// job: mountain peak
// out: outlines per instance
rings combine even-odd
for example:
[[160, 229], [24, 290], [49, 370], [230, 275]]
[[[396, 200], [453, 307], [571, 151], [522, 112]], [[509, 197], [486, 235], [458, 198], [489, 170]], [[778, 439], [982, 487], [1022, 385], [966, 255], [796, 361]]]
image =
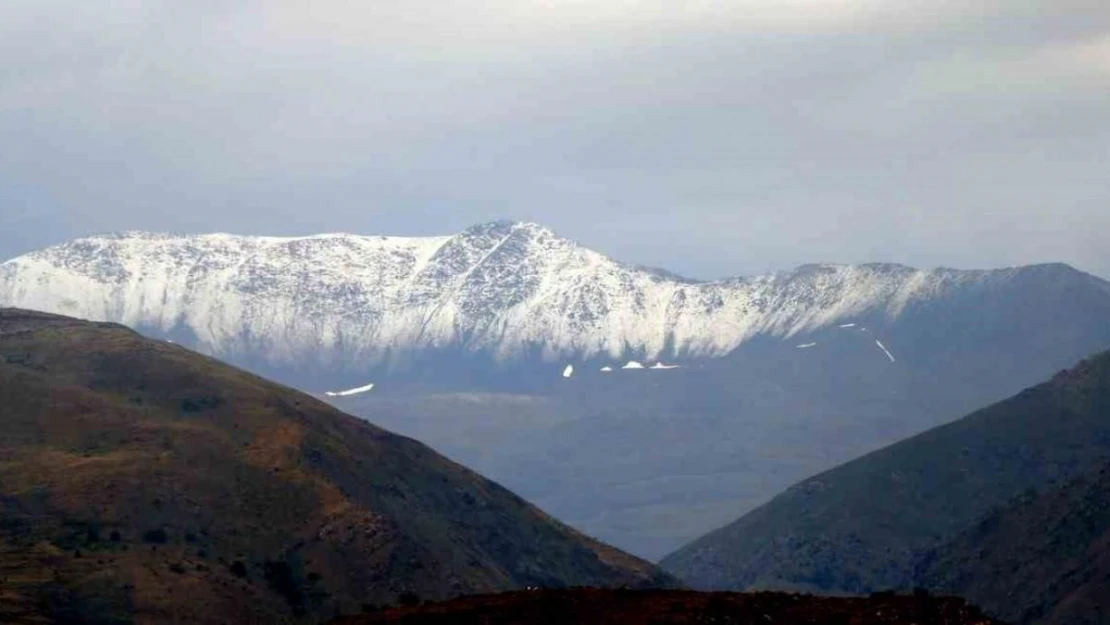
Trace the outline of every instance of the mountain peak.
[[552, 230], [544, 225], [532, 222], [509, 220], [497, 220], [473, 225], [461, 231], [458, 235], [465, 236], [490, 236], [499, 237], [520, 236], [524, 235], [533, 238], [545, 237], [550, 238], [558, 238], [557, 234]]

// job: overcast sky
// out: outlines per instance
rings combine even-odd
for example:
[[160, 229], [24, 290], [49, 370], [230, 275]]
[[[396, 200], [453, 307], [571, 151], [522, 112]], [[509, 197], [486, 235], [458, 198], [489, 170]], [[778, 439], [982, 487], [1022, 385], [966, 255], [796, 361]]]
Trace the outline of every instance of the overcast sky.
[[438, 234], [499, 218], [537, 221], [621, 260], [655, 265], [698, 277], [744, 274], [814, 262], [894, 261], [919, 266], [985, 267], [1059, 260], [1110, 278], [1110, 9], [1105, 0], [895, 0], [729, 0], [724, 2], [601, 0], [142, 1], [17, 0], [0, 3], [0, 257], [5, 258], [80, 235], [126, 229], [184, 232]]

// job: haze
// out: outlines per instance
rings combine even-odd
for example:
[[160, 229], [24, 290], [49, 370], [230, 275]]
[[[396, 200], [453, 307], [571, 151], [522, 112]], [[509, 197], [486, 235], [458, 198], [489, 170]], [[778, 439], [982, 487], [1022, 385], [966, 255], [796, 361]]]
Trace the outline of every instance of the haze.
[[751, 273], [809, 262], [895, 261], [918, 266], [987, 267], [1058, 260], [1110, 277], [1110, 185], [1105, 184], [1110, 142], [1110, 11], [1098, 0], [964, 2], [768, 1], [657, 3], [627, 1], [401, 2], [135, 2], [17, 1], [0, 6], [0, 260], [72, 237], [124, 228], [182, 232], [441, 234], [500, 217], [536, 221], [619, 259], [704, 277]]

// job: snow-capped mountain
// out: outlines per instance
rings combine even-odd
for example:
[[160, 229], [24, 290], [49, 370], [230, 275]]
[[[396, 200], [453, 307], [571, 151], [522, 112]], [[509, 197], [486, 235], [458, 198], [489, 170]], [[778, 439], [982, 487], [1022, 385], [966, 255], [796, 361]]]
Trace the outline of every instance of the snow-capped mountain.
[[277, 367], [292, 363], [378, 363], [427, 349], [460, 348], [505, 360], [533, 352], [548, 361], [635, 356], [646, 359], [724, 356], [756, 336], [788, 337], [873, 314], [895, 319], [911, 304], [975, 283], [1007, 280], [1014, 272], [921, 271], [893, 265], [838, 266], [813, 264], [791, 272], [713, 282], [695, 282], [620, 263], [533, 224], [501, 222], [477, 226], [450, 237], [404, 238], [339, 234], [294, 238], [251, 237], [226, 235], [178, 236], [132, 233], [80, 239], [19, 257], [0, 265], [0, 303], [168, 332], [185, 332], [205, 351], [232, 358], [250, 355]]

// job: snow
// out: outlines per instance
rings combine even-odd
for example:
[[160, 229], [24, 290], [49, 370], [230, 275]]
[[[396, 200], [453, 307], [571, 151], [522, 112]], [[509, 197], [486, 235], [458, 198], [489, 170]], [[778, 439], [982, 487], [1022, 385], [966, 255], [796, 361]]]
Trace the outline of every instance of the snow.
[[875, 341], [879, 348], [884, 352], [891, 362], [895, 362], [895, 358], [887, 348], [883, 344], [880, 340], [876, 339]]
[[644, 365], [637, 361], [630, 361], [621, 368], [626, 370], [641, 369], [645, 369]]
[[837, 327], [842, 328], [851, 328], [856, 326], [856, 324], [854, 323], [848, 323], [844, 324], [841, 324]]
[[574, 365], [567, 365], [562, 373], [562, 377], [569, 378], [573, 375], [574, 371]]
[[501, 223], [480, 225], [450, 236], [418, 238], [326, 234], [303, 237], [256, 237], [222, 234], [179, 236], [135, 232], [79, 239], [0, 263], [0, 306], [14, 306], [155, 330], [188, 332], [198, 350], [220, 357], [249, 357], [273, 366], [342, 363], [372, 366], [428, 349], [462, 348], [506, 361], [538, 350], [549, 363], [605, 358], [621, 363], [633, 353], [649, 362], [666, 359], [721, 357], [756, 337], [789, 338], [870, 315], [896, 316], [911, 303], [973, 280], [985, 280], [990, 272], [921, 271], [894, 265], [814, 265], [766, 275], [705, 282], [684, 281], [621, 263], [569, 241], [534, 223]]
[[375, 384], [371, 383], [366, 385], [344, 391], [332, 392], [325, 392], [325, 396], [336, 397], [344, 397], [368, 392], [374, 388]]
[[795, 349], [806, 349], [811, 348], [817, 345], [817, 343], [815, 342], [809, 342], [811, 343], [806, 343], [797, 345]]
[[666, 365], [662, 362], [658, 362], [653, 365], [650, 369], [655, 370], [668, 370], [675, 369], [679, 368], [679, 365]]
[[599, 370], [602, 372], [606, 372], [606, 373], [614, 371], [613, 370], [613, 368], [609, 366], [604, 366]]

